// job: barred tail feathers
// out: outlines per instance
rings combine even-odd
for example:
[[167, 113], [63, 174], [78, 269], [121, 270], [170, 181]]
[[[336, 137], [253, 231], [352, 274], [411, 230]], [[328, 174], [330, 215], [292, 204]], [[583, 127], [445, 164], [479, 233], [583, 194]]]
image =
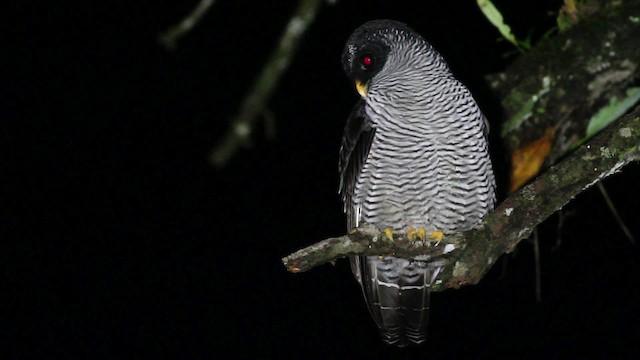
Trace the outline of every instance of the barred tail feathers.
[[351, 258], [352, 269], [362, 288], [367, 305], [380, 330], [383, 339], [388, 345], [405, 346], [411, 343], [419, 344], [425, 341], [427, 336], [427, 328], [429, 317], [430, 287], [442, 267], [436, 263], [391, 257], [369, 256], [361, 256]]

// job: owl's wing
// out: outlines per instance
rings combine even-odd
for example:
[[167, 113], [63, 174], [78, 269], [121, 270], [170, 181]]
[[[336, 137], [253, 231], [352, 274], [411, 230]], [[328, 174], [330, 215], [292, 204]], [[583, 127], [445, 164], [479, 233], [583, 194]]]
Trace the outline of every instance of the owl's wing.
[[353, 109], [347, 120], [343, 135], [339, 156], [339, 166], [340, 179], [339, 192], [341, 195], [345, 212], [347, 216], [348, 230], [350, 230], [357, 224], [355, 211], [352, 200], [355, 192], [355, 188], [358, 178], [361, 173], [370, 149], [375, 133], [375, 128], [372, 127], [372, 123], [366, 114], [365, 109], [365, 101], [361, 98]]

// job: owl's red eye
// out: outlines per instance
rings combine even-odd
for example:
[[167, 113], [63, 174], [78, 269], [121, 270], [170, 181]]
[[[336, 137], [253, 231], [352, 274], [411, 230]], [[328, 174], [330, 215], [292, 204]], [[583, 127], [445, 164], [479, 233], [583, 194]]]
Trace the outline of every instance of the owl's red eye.
[[361, 60], [362, 65], [367, 66], [367, 67], [372, 65], [373, 63], [374, 62], [372, 57], [368, 55], [366, 55], [362, 57]]

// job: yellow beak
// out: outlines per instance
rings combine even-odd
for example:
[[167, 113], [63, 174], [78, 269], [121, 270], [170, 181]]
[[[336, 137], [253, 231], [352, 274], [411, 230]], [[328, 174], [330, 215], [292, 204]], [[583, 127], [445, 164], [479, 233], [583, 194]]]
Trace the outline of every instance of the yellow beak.
[[357, 91], [361, 96], [363, 98], [365, 98], [367, 96], [368, 88], [369, 84], [367, 83], [369, 82], [363, 83], [358, 80], [355, 80], [355, 83]]

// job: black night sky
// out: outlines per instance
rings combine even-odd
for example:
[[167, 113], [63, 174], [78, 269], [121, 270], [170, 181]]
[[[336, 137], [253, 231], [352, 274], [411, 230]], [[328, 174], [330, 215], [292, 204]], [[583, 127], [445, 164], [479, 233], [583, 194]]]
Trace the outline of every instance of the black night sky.
[[[287, 274], [279, 258], [317, 240], [344, 233], [345, 223], [338, 195], [337, 155], [344, 122], [358, 96], [341, 70], [340, 56], [345, 39], [360, 24], [374, 18], [392, 18], [408, 22], [441, 52], [458, 78], [468, 85], [496, 131], [500, 124], [499, 100], [490, 91], [483, 76], [503, 70], [518, 54], [483, 17], [474, 1], [340, 1], [323, 6], [268, 107], [275, 121], [276, 137], [268, 141], [264, 125], [256, 127], [251, 147], [240, 151], [223, 170], [208, 166], [208, 152], [227, 130], [227, 123], [269, 55], [297, 2], [218, 0], [206, 18], [171, 53], [156, 43], [156, 36], [191, 10], [198, 1], [78, 3], [51, 2], [44, 6], [25, 1], [9, 2], [10, 21], [3, 24], [3, 58], [10, 60], [2, 90], [3, 130], [4, 206], [8, 208], [1, 258], [3, 358], [113, 359], [118, 358], [415, 358], [446, 359], [483, 358], [635, 358], [640, 352], [640, 247], [629, 244], [596, 188], [578, 196], [566, 209], [571, 214], [562, 230], [562, 245], [553, 251], [557, 233], [557, 215], [541, 226], [543, 302], [535, 302], [532, 246], [525, 241], [509, 259], [503, 277], [501, 260], [479, 285], [433, 295], [429, 341], [424, 346], [401, 349], [386, 347], [380, 340], [346, 260], [301, 274]], [[560, 1], [503, 1], [495, 1], [518, 36], [539, 39], [553, 24]], [[640, 167], [634, 164], [604, 183], [635, 236], [640, 239], [638, 182]], [[491, 144], [499, 177], [506, 179], [505, 156], [496, 140]]]

